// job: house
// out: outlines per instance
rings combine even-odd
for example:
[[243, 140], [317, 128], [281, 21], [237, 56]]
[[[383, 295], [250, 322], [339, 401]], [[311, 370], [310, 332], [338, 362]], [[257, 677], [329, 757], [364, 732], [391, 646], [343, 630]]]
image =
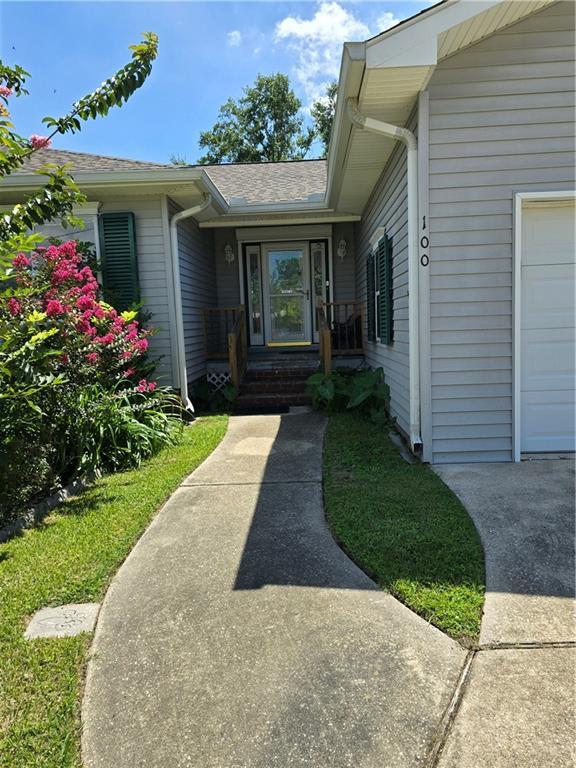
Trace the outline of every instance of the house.
[[383, 366], [391, 391], [391, 409], [400, 429], [426, 462], [518, 461], [522, 454], [575, 450], [574, 279], [574, 4], [566, 1], [446, 0], [369, 40], [344, 45], [335, 118], [328, 160], [186, 168], [47, 149], [36, 153], [23, 171], [1, 181], [0, 203], [13, 202], [34, 183], [35, 163], [71, 161], [76, 179], [91, 201], [81, 213], [87, 224], [80, 237], [94, 240], [104, 259], [104, 282], [126, 303], [140, 295], [159, 333], [153, 338], [153, 352], [162, 356], [161, 377], [187, 397], [191, 385], [209, 370], [214, 376], [241, 375], [245, 354], [264, 353], [282, 348], [320, 350], [326, 363], [360, 353], [370, 366]]

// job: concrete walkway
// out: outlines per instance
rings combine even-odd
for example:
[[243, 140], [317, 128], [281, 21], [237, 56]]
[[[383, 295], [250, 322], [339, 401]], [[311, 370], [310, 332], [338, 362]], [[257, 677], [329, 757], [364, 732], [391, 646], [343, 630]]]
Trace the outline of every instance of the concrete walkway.
[[83, 710], [85, 766], [92, 768], [411, 768], [421, 765], [453, 694], [466, 656], [465, 650], [376, 587], [337, 547], [325, 524], [322, 501], [322, 441], [325, 422], [319, 414], [231, 418], [228, 435], [209, 459], [191, 475], [163, 508], [117, 574], [103, 604], [94, 641]]
[[574, 550], [574, 462], [569, 460], [541, 460], [511, 464], [453, 465], [435, 467], [436, 471], [462, 500], [478, 528], [486, 553], [486, 595], [479, 650], [475, 655], [464, 684], [456, 718], [447, 733], [438, 764], [442, 768], [575, 768], [574, 734], [576, 730], [575, 682], [576, 678], [574, 593], [575, 589]]

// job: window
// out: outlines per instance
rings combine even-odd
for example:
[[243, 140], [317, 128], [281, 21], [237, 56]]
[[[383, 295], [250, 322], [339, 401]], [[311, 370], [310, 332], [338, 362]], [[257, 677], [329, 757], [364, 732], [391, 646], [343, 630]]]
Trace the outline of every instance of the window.
[[367, 274], [367, 309], [368, 341], [378, 341], [385, 345], [391, 345], [393, 341], [393, 274], [392, 241], [385, 233], [380, 239], [372, 252], [368, 255], [366, 264]]

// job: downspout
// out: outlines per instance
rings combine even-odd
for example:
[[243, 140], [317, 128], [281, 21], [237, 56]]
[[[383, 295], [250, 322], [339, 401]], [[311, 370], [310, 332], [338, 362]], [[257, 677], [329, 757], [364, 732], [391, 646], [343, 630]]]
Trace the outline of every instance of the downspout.
[[422, 444], [420, 429], [420, 382], [419, 359], [419, 313], [418, 298], [419, 294], [418, 227], [418, 150], [416, 137], [410, 130], [362, 115], [359, 111], [357, 99], [350, 97], [347, 101], [347, 113], [352, 123], [361, 128], [403, 142], [407, 148], [407, 197], [408, 219], [408, 282], [409, 304], [409, 389], [410, 411], [410, 442], [413, 450], [420, 451]]
[[188, 388], [184, 329], [179, 261], [178, 227], [178, 223], [205, 210], [212, 202], [211, 194], [207, 194], [202, 203], [179, 212], [170, 219], [170, 234], [172, 269], [173, 274], [177, 346], [177, 366], [181, 400], [186, 408], [194, 413], [194, 408], [188, 396]]

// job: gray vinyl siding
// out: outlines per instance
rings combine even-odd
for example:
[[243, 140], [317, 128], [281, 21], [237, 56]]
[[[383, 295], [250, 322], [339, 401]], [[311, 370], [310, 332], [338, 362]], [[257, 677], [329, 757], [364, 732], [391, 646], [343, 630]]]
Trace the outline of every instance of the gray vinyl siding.
[[[350, 223], [341, 223], [333, 225], [332, 240], [333, 266], [333, 295], [335, 301], [352, 301], [356, 299], [355, 250], [354, 224]], [[345, 258], [341, 261], [337, 253], [338, 245], [341, 239], [346, 240], [346, 248], [347, 252]]]
[[[164, 241], [161, 197], [134, 198], [113, 201], [107, 196], [107, 201], [100, 206], [100, 213], [119, 211], [130, 211], [134, 213], [136, 232], [136, 250], [141, 297], [144, 311], [149, 314], [148, 326], [156, 329], [156, 333], [150, 337], [150, 358], [159, 360], [155, 376], [162, 385], [173, 385], [173, 374], [170, 319], [168, 306], [169, 298], [168, 290], [167, 257], [168, 248]], [[57, 223], [42, 226], [40, 230], [48, 236], [65, 237], [94, 242], [95, 238], [91, 216], [86, 216], [86, 229], [70, 228], [65, 230]]]
[[562, 190], [574, 188], [574, 12], [572, 3], [560, 2], [443, 61], [437, 68], [429, 84], [430, 106], [429, 216], [431, 237], [430, 300], [433, 458], [434, 462], [503, 461], [512, 460], [512, 297], [513, 199], [515, 191]]
[[[188, 382], [192, 383], [206, 374], [206, 360], [205, 356], [203, 307], [217, 306], [216, 272], [214, 264], [214, 252], [213, 235], [211, 230], [201, 230], [194, 218], [187, 218], [178, 223], [178, 252], [180, 272], [180, 281], [187, 375]], [[170, 218], [179, 210], [173, 201], [169, 201]]]
[[[231, 228], [215, 228], [214, 233], [214, 258], [216, 271], [218, 303], [219, 306], [236, 306], [240, 304], [240, 289], [238, 255], [238, 245], [235, 230]], [[228, 242], [234, 250], [234, 260], [230, 265], [225, 261], [224, 248]]]
[[[366, 361], [371, 367], [383, 367], [386, 381], [390, 388], [390, 409], [399, 426], [405, 433], [409, 433], [409, 349], [408, 326], [408, 232], [406, 163], [406, 148], [399, 141], [363, 213], [362, 220], [356, 227], [356, 288], [358, 297], [366, 302], [366, 259], [370, 249], [370, 241], [377, 229], [383, 227], [392, 239], [393, 255], [393, 343], [389, 346], [376, 342], [366, 342]], [[416, 133], [416, 118], [413, 114], [408, 127]]]

